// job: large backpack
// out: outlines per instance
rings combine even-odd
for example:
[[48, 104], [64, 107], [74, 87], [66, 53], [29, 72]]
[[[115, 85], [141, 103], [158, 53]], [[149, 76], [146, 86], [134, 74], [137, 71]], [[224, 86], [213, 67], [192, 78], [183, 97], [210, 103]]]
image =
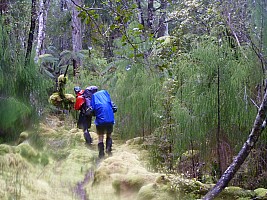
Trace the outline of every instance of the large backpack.
[[77, 110], [81, 110], [82, 107], [85, 102], [85, 100], [83, 96], [82, 97], [84, 90], [81, 90], [76, 92], [74, 87], [74, 90], [76, 94], [76, 100], [74, 105], [74, 109]]
[[85, 114], [86, 115], [92, 115], [91, 110], [91, 100], [92, 96], [96, 91], [97, 93], [98, 87], [96, 86], [90, 86], [86, 88], [83, 93], [83, 96], [85, 100], [86, 105]]
[[109, 94], [106, 90], [100, 90], [92, 95], [91, 106], [92, 106], [92, 110], [96, 116], [95, 123], [97, 125], [113, 124], [115, 123], [114, 114], [114, 110], [113, 108], [114, 106], [116, 111], [117, 109], [117, 108], [114, 103], [113, 104]]

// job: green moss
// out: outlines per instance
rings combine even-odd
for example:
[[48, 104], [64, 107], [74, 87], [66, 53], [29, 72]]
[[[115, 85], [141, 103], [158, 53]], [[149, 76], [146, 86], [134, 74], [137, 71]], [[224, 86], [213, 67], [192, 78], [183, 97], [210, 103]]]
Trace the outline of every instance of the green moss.
[[267, 189], [263, 188], [258, 188], [254, 190], [254, 191], [258, 197], [267, 197]]
[[121, 181], [119, 180], [115, 180], [112, 182], [112, 186], [115, 190], [115, 192], [119, 194], [120, 193], [120, 189]]
[[126, 144], [129, 145], [139, 145], [143, 144], [144, 140], [142, 137], [138, 137], [131, 139], [127, 140]]
[[43, 166], [47, 166], [45, 165], [49, 164], [49, 156], [47, 154], [43, 153], [44, 154], [41, 154], [40, 158], [40, 162]]
[[181, 192], [185, 194], [194, 193], [196, 195], [203, 195], [207, 193], [210, 188], [211, 190], [211, 185], [201, 183], [200, 181], [183, 179], [178, 179], [180, 180], [175, 180], [175, 184], [177, 188], [178, 187]]
[[18, 140], [18, 144], [22, 143], [23, 142], [27, 139], [28, 139], [29, 135], [28, 132], [21, 132]]
[[257, 195], [256, 194], [254, 191], [249, 190], [245, 190], [239, 187], [229, 186], [231, 187], [226, 187], [221, 193], [218, 197], [218, 198], [225, 199], [233, 199], [248, 198], [252, 199], [253, 198]]
[[142, 187], [145, 182], [144, 178], [142, 176], [134, 175], [126, 175], [128, 176], [123, 176], [117, 177], [117, 179], [112, 182], [112, 185], [116, 192], [116, 193], [120, 193], [123, 187], [124, 190], [129, 190], [138, 192], [138, 190]]
[[108, 171], [102, 170], [97, 170], [96, 172], [95, 170], [94, 179], [93, 185], [97, 185], [104, 180], [107, 180], [109, 177], [108, 173], [106, 172]]
[[164, 184], [165, 185], [170, 183], [170, 181], [166, 176], [162, 175], [160, 177], [159, 175], [156, 179], [156, 183], [159, 184]]
[[129, 186], [135, 190], [139, 190], [143, 185], [145, 181], [143, 177], [142, 176], [134, 175], [130, 175], [132, 176], [127, 176], [126, 180], [125, 181]]
[[11, 146], [6, 144], [0, 144], [0, 155], [2, 155], [13, 152], [13, 150]]
[[24, 132], [26, 131], [20, 133], [20, 138], [27, 139], [29, 135], [28, 132]]
[[153, 183], [146, 185], [141, 188], [138, 193], [137, 200], [173, 200], [180, 199], [177, 197], [177, 193], [173, 192], [169, 186], [165, 185], [158, 185], [154, 183]]
[[25, 158], [30, 162], [34, 163], [38, 163], [39, 158], [39, 154], [35, 151], [35, 149], [28, 144], [26, 143], [22, 143], [20, 144], [15, 148], [19, 149], [20, 155]]
[[181, 157], [181, 161], [190, 159], [198, 155], [199, 153], [199, 151], [197, 150], [190, 150], [185, 152], [184, 152]]
[[149, 184], [147, 185], [142, 187], [139, 192], [138, 195], [137, 200], [152, 200], [156, 195], [156, 190], [154, 188], [154, 184]]

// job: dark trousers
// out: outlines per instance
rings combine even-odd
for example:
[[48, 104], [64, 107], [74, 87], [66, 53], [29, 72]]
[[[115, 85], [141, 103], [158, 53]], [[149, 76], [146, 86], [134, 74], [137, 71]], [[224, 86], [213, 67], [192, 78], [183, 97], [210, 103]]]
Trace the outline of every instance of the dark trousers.
[[83, 114], [85, 113], [80, 112], [79, 117], [77, 124], [77, 127], [81, 129], [83, 129], [84, 133], [84, 137], [87, 143], [92, 143], [92, 139], [89, 132], [89, 128], [91, 127], [92, 116], [88, 115], [90, 116]]

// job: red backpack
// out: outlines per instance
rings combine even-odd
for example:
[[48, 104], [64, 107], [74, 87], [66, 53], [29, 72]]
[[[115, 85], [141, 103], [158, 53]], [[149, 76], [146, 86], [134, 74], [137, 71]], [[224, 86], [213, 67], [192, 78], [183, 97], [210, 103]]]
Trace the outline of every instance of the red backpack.
[[82, 96], [84, 92], [82, 89], [81, 91], [77, 93], [76, 100], [74, 107], [75, 110], [80, 110], [82, 106], [85, 102], [85, 98]]

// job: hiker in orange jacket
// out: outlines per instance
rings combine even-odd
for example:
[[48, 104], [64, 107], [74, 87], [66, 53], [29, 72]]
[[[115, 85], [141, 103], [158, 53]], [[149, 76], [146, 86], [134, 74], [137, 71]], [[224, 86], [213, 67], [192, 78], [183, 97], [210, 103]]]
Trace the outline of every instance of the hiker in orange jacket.
[[78, 128], [83, 129], [84, 135], [85, 140], [88, 145], [92, 144], [92, 140], [89, 130], [91, 126], [92, 116], [91, 114], [87, 114], [86, 111], [87, 110], [86, 101], [83, 95], [84, 91], [85, 90], [80, 90], [82, 89], [78, 86], [74, 86], [74, 91], [76, 95], [76, 101], [74, 105], [74, 109], [80, 111], [78, 120], [77, 125]]

